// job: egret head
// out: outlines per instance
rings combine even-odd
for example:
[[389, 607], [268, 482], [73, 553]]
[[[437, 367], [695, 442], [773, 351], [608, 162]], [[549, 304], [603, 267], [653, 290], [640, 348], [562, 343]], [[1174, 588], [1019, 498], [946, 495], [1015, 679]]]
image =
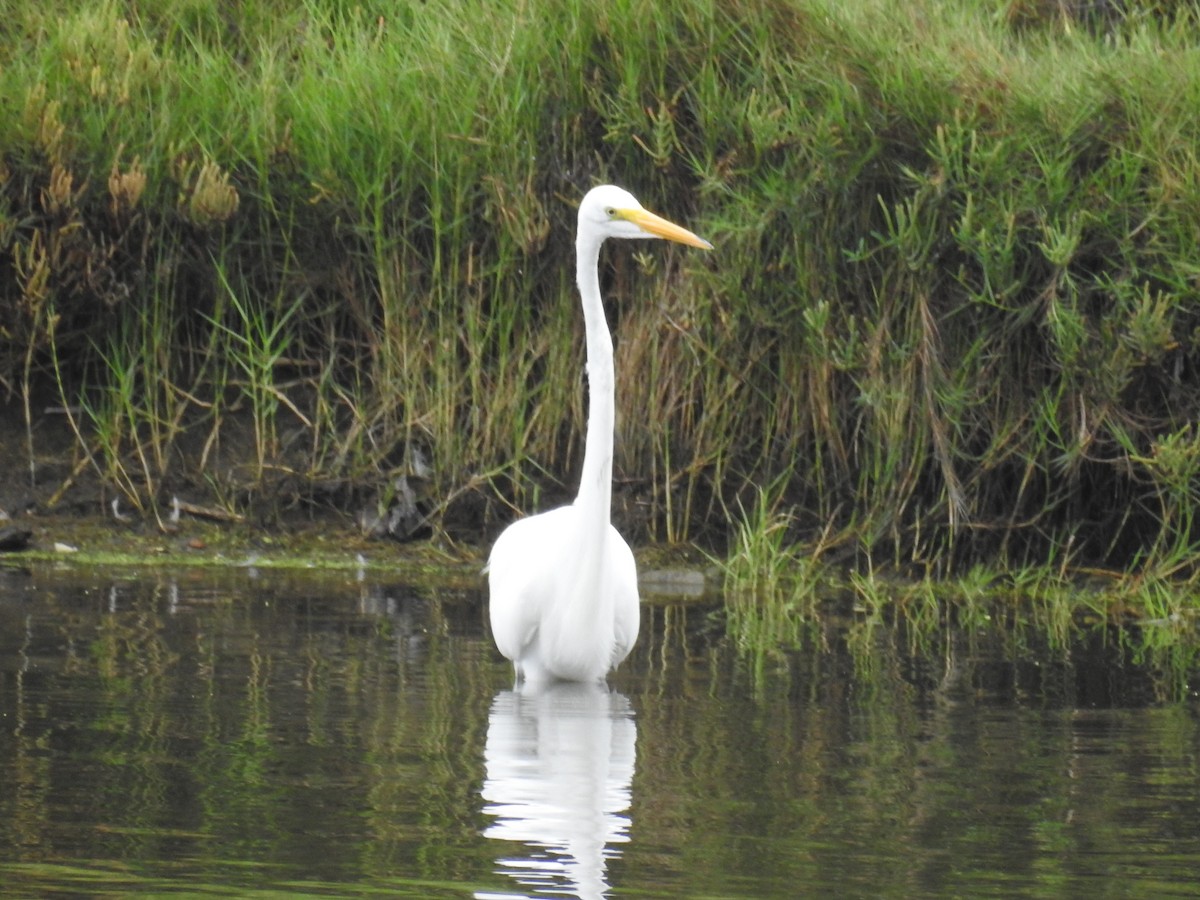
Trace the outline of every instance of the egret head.
[[689, 231], [645, 210], [634, 196], [624, 189], [609, 184], [591, 189], [581, 203], [579, 210], [579, 233], [597, 236], [602, 240], [608, 238], [662, 238], [704, 249], [711, 249], [711, 244]]

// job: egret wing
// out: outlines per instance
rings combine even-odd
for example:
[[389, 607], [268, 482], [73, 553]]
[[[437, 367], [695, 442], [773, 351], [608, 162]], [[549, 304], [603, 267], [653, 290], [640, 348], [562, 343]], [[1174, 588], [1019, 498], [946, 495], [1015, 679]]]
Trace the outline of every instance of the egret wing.
[[614, 667], [626, 657], [636, 642], [640, 625], [640, 605], [635, 558], [627, 543], [615, 529], [610, 526], [609, 545], [614, 596], [614, 643], [612, 663]]
[[550, 550], [559, 538], [559, 519], [567, 507], [515, 521], [502, 533], [493, 546], [488, 563], [489, 589], [489, 614], [494, 639], [499, 650], [507, 658], [515, 662], [521, 660], [537, 637], [538, 628], [548, 603], [553, 602], [555, 554]]

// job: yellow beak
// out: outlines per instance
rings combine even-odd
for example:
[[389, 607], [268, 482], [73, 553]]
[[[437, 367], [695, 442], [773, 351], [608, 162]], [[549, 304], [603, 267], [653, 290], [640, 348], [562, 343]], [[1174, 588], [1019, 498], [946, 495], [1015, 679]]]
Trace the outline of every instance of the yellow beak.
[[619, 211], [620, 216], [637, 225], [645, 231], [658, 237], [706, 250], [711, 250], [712, 246], [709, 242], [699, 237], [690, 231], [644, 209], [625, 209]]

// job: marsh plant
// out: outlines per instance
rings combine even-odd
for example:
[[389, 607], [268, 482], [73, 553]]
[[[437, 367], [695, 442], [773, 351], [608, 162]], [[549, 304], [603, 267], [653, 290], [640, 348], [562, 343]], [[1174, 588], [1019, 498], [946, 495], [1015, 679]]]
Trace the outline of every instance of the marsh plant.
[[1189, 4], [1078, 4], [791, 0], [590, 5], [569, 0], [427, 5], [260, 0], [230, 5], [55, 1], [7, 5], [0, 87], [14, 109], [0, 124], [0, 394], [25, 428], [31, 480], [38, 481], [38, 420], [47, 404], [72, 410], [77, 474], [94, 471], [136, 506], [160, 508], [171, 491], [220, 483], [230, 504], [330, 501], [422, 471], [435, 529], [483, 541], [514, 515], [557, 502], [573, 487], [586, 414], [580, 320], [570, 276], [575, 203], [593, 183], [615, 180], [718, 245], [706, 258], [656, 246], [606, 254], [605, 290], [618, 349], [617, 521], [632, 538], [699, 542], [721, 553], [749, 597], [783, 584], [784, 605], [804, 615], [791, 587], [823, 562], [934, 579], [974, 569], [1109, 573], [1110, 583], [1196, 577], [1198, 372], [1195, 246], [1200, 222], [1200, 72], [1194, 58], [1200, 23]]

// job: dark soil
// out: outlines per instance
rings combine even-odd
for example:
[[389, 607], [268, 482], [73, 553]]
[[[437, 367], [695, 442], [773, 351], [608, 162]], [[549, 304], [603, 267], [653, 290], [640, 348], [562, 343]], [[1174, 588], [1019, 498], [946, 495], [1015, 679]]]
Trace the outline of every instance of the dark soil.
[[[33, 403], [32, 428], [27, 429], [19, 397], [0, 404], [0, 527], [30, 532], [29, 550], [40, 553], [81, 551], [106, 557], [182, 557], [184, 561], [209, 562], [216, 558], [251, 558], [271, 554], [327, 565], [351, 565], [361, 556], [372, 560], [411, 561], [432, 557], [446, 563], [473, 559], [478, 554], [474, 545], [436, 540], [428, 529], [414, 541], [403, 543], [378, 530], [363, 526], [364, 512], [377, 506], [372, 485], [299, 484], [298, 478], [282, 476], [239, 493], [237, 504], [222, 502], [203, 473], [187, 473], [183, 464], [163, 477], [155, 497], [143, 497], [140, 509], [103, 477], [96, 463], [88, 459], [65, 411], [52, 403]], [[247, 450], [225, 436], [222, 452], [227, 459]]]

